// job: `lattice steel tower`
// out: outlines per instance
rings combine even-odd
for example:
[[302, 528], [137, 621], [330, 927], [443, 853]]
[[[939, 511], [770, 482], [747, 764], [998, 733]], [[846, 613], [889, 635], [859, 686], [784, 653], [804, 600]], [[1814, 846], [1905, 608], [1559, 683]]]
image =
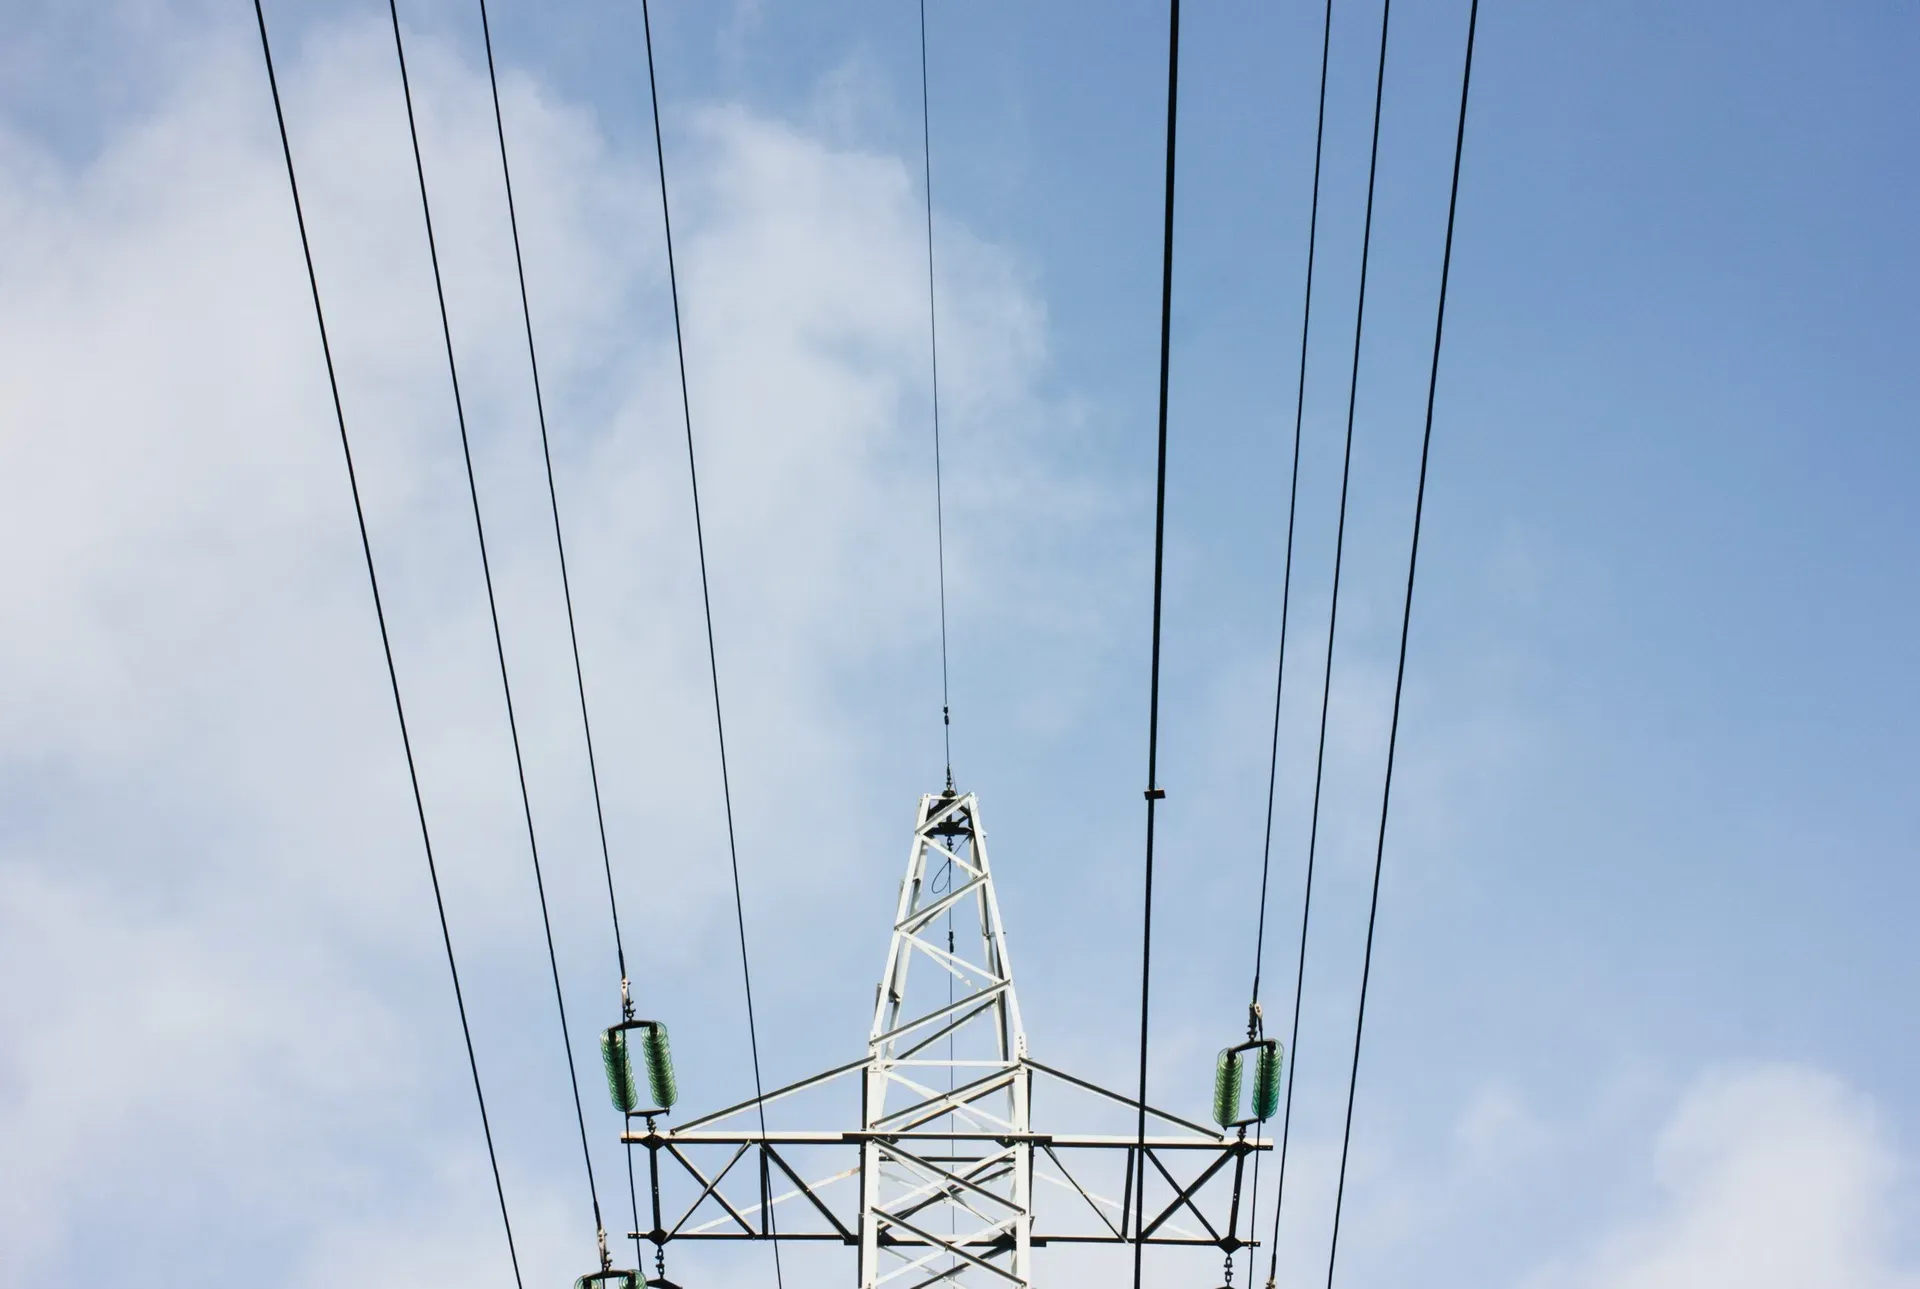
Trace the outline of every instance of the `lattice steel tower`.
[[[757, 1240], [836, 1242], [857, 1250], [855, 1284], [864, 1289], [959, 1285], [1032, 1286], [1034, 1250], [1051, 1245], [1150, 1245], [1217, 1249], [1229, 1257], [1252, 1242], [1240, 1238], [1242, 1181], [1249, 1157], [1272, 1143], [1246, 1130], [1263, 1116], [1240, 1117], [1237, 1074], [1228, 1103], [1215, 1105], [1218, 1130], [1148, 1107], [1150, 1135], [1034, 1131], [1031, 1102], [1037, 1076], [1084, 1107], [1074, 1115], [1132, 1129], [1139, 1102], [1033, 1060], [1029, 1053], [977, 798], [948, 789], [920, 801], [864, 1058], [670, 1129], [642, 1109], [622, 1139], [648, 1150], [652, 1229], [634, 1234], [661, 1249], [678, 1241]], [[858, 1090], [857, 1116], [809, 1108], [806, 1119], [827, 1113], [839, 1121], [800, 1131], [759, 1129], [758, 1114], [777, 1101], [794, 1107], [835, 1085]], [[1147, 1176], [1137, 1204], [1128, 1204], [1143, 1168]], [[1036, 1183], [1047, 1189], [1048, 1201], [1037, 1214]]]

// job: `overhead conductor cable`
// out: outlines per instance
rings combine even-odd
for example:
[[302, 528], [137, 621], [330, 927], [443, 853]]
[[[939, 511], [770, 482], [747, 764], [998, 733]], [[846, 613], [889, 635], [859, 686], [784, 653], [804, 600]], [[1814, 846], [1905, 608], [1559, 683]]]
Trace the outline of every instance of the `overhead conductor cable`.
[[396, 0], [388, 2], [419, 189], [423, 219], [435, 285], [437, 303], [480, 558], [519, 791], [560, 1026], [595, 1225], [600, 1247], [605, 1250], [604, 1230], [568, 1024], [554, 938], [538, 848], [521, 744], [515, 715], [496, 596], [493, 584], [461, 391], [421, 149]]
[[[939, 386], [930, 133], [930, 97], [927, 48], [926, 0], [918, 3], [928, 284], [930, 380], [932, 417], [941, 657], [942, 727], [946, 767], [945, 785], [949, 794], [955, 789], [952, 765], [944, 543], [943, 499], [939, 407]], [[945, 915], [948, 954], [955, 950], [954, 909], [949, 906]], [[956, 978], [948, 972], [948, 1002], [951, 1009], [956, 991]], [[956, 1036], [950, 1031], [947, 1037], [948, 1061], [954, 1060]], [[953, 860], [948, 856], [940, 871], [951, 882]], [[955, 1091], [955, 1070], [948, 1068], [949, 1096]], [[957, 1214], [949, 1210], [950, 1234], [957, 1228]], [[946, 1117], [950, 1130], [956, 1121], [951, 1111]]]
[[[1331, 589], [1308, 848], [1306, 890], [1304, 898], [1299, 972], [1296, 982], [1293, 1038], [1297, 1041], [1301, 991], [1303, 986], [1307, 919], [1310, 915], [1312, 880], [1316, 858], [1323, 789], [1333, 661], [1336, 641], [1359, 374], [1364, 333], [1365, 304], [1370, 254], [1382, 102], [1391, 0], [1385, 0], [1383, 7], [1369, 165], [1344, 441], [1332, 585]], [[1278, 1229], [1286, 1175], [1288, 1134], [1293, 1076], [1291, 1069], [1286, 1080], [1287, 1098], [1276, 1192], [1273, 1246], [1270, 1250], [1270, 1285], [1277, 1271]], [[1297, 1070], [1297, 1051], [1293, 1069]]]
[[1411, 617], [1432, 436], [1436, 395], [1454, 236], [1479, 0], [1471, 0], [1462, 75], [1447, 219], [1414, 512], [1386, 762], [1371, 890], [1365, 951], [1344, 1124], [1340, 1167], [1330, 1242], [1327, 1284], [1333, 1286], [1365, 1015], [1398, 732], [1402, 704]]
[[[1266, 802], [1254, 968], [1249, 1010], [1249, 1038], [1258, 1037], [1265, 1025], [1261, 1017], [1261, 992], [1281, 720], [1290, 609], [1291, 580], [1304, 416], [1304, 396], [1310, 329], [1324, 135], [1327, 73], [1330, 50], [1332, 0], [1326, 0], [1317, 99], [1315, 142], [1296, 386], [1296, 409], [1283, 562], [1283, 581], [1270, 746], [1269, 781]], [[1290, 1125], [1292, 1062], [1297, 1051], [1307, 932], [1311, 909], [1312, 869], [1309, 863], [1302, 909], [1299, 964], [1285, 1069], [1286, 1101], [1282, 1124], [1282, 1165], [1276, 1188], [1274, 1236], [1270, 1244], [1270, 1286], [1277, 1271], [1277, 1244], [1279, 1213], [1284, 1191], [1285, 1144]], [[1253, 1162], [1252, 1191], [1249, 1204], [1250, 1223], [1257, 1222], [1261, 1157], [1256, 1153]], [[1250, 1245], [1248, 1252], [1248, 1274], [1250, 1282], [1256, 1250]]]
[[920, 61], [923, 116], [923, 155], [925, 182], [932, 424], [933, 434], [942, 698], [942, 723], [946, 765], [946, 786], [950, 792], [954, 786], [952, 765], [944, 540], [943, 492], [939, 403], [939, 380], [934, 258], [933, 205], [931, 182], [930, 111], [927, 67], [926, 0], [919, 0]]
[[[623, 1014], [630, 1020], [632, 1008], [629, 981], [593, 740], [579, 643], [533, 329], [528, 291], [486, 1], [478, 2], [505, 194], [538, 424], [586, 754], [619, 973]], [[637, 1194], [629, 1149], [627, 1153], [630, 1202], [636, 1233], [638, 1226]]]
[[460, 980], [398, 678], [355, 467], [318, 282], [261, 0], [255, 0], [256, 17], [320, 341], [368, 578], [436, 910], [505, 1237], [516, 1285], [524, 1286]]
[[1156, 806], [1165, 793], [1157, 785], [1157, 745], [1161, 651], [1170, 360], [1171, 301], [1173, 270], [1180, 9], [1179, 0], [1170, 0], [1168, 78], [1157, 441], [1157, 459], [1151, 642], [1142, 940], [1142, 969], [1137, 1118], [1133, 1196], [1135, 1219], [1133, 1287], [1141, 1289], [1145, 1233], [1146, 1141], [1146, 1104], [1150, 1015], [1151, 947]]
[[[643, 27], [665, 242], [694, 519], [729, 850], [758, 1119], [762, 1138], [767, 1132], [762, 1079], [735, 824], [732, 807], [710, 589], [702, 523], [680, 303], [677, 280], [648, 0], [642, 0]], [[784, 1284], [778, 1243], [771, 1241], [777, 1284]], [[768, 1234], [772, 1234], [773, 1208], [767, 1207]]]

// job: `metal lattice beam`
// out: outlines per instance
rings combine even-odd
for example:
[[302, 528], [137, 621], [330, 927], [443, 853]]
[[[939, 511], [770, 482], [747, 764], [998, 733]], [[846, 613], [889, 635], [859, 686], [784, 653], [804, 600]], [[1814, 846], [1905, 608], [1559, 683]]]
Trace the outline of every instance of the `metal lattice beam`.
[[[1241, 1180], [1248, 1156], [1272, 1144], [1243, 1130], [1231, 1135], [1149, 1106], [1155, 1135], [1036, 1132], [1030, 1120], [1036, 1078], [1113, 1108], [1140, 1111], [1140, 1102], [1030, 1058], [976, 797], [949, 791], [921, 798], [863, 1058], [670, 1129], [650, 1120], [623, 1139], [648, 1150], [654, 1228], [635, 1235], [653, 1242], [767, 1240], [838, 1243], [856, 1250], [859, 1289], [919, 1289], [938, 1284], [1032, 1288], [1032, 1250], [1052, 1245], [1144, 1244], [1235, 1251], [1252, 1243], [1239, 1237]], [[766, 1106], [858, 1085], [859, 1105], [840, 1128], [762, 1131], [757, 1116]], [[1140, 1216], [1096, 1189], [1097, 1175], [1119, 1165], [1121, 1194], [1144, 1169], [1156, 1194]], [[1036, 1231], [1036, 1182], [1062, 1197]]]

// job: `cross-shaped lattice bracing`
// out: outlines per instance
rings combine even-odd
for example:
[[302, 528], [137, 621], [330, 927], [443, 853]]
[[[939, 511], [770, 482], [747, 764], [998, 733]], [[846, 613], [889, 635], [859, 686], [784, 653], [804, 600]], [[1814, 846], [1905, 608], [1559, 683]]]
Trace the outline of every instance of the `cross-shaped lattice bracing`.
[[[651, 1121], [625, 1139], [646, 1149], [653, 1227], [638, 1236], [656, 1242], [766, 1240], [813, 1242], [855, 1250], [860, 1289], [1032, 1285], [1035, 1248], [1127, 1245], [1138, 1239], [1169, 1257], [1232, 1253], [1250, 1233], [1239, 1192], [1249, 1157], [1271, 1143], [1238, 1129], [1224, 1132], [1149, 1106], [1145, 1149], [1138, 1140], [1139, 1102], [1030, 1058], [977, 799], [950, 791], [921, 797], [863, 1058], [672, 1128]], [[1100, 1132], [1034, 1131], [1031, 1099], [1043, 1080], [1049, 1130], [1071, 1122]]]

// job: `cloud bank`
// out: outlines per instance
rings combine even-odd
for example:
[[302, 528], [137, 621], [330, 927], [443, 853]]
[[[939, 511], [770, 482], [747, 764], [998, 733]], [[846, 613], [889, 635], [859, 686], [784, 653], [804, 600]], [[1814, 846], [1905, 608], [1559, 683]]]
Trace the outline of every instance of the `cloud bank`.
[[[508, 1283], [257, 56], [241, 38], [196, 49], [153, 107], [78, 162], [51, 153], [29, 130], [0, 131], [0, 1284], [39, 1285], [86, 1275], [128, 1285]], [[879, 907], [846, 938], [827, 912], [893, 881], [906, 797], [936, 772], [922, 229], [912, 163], [727, 104], [670, 119], [692, 385], [745, 852], [753, 857], [748, 914], [783, 1037], [802, 1067], [859, 1030], [862, 993], [820, 1004], [804, 992], [808, 975], [877, 968]], [[586, 1265], [583, 1201], [390, 48], [380, 26], [320, 27], [282, 52], [291, 119], [405, 686], [529, 1283], [564, 1283]], [[549, 87], [510, 75], [504, 92], [629, 948], [654, 996], [672, 997], [679, 1045], [705, 1097], [744, 1089], [739, 990], [652, 161]], [[611, 1007], [611, 961], [486, 91], [459, 52], [421, 37], [410, 52], [557, 928], [590, 1078], [592, 1032]], [[1648, 1154], [1652, 1199], [1575, 1253], [1519, 1278], [1525, 1289], [1912, 1289], [1903, 1175], [1870, 1106], [1827, 1075], [1764, 1067], [1716, 1074], [1687, 1091]], [[1017, 256], [941, 225], [955, 616], [993, 624], [1024, 651], [1008, 704], [1036, 729], [1069, 723], [1106, 652], [1114, 502], [1074, 469], [1080, 424], [1049, 386], [1046, 307]], [[1498, 1097], [1475, 1104], [1461, 1124], [1461, 1178], [1550, 1167], [1550, 1125]], [[602, 1114], [592, 1123], [603, 1203], [624, 1205]]]
[[1651, 1166], [1657, 1194], [1646, 1215], [1627, 1220], [1583, 1255], [1540, 1272], [1526, 1281], [1527, 1289], [1906, 1289], [1920, 1284], [1911, 1243], [1912, 1196], [1902, 1191], [1897, 1155], [1871, 1105], [1833, 1077], [1800, 1067], [1763, 1065], [1706, 1075], [1687, 1091], [1652, 1147]]
[[[128, 1284], [506, 1282], [507, 1274], [352, 521], [258, 53], [237, 40], [203, 46], [152, 109], [79, 163], [15, 128], [0, 139], [0, 1281], [46, 1284], [82, 1269]], [[737, 797], [782, 806], [743, 812], [750, 914], [768, 960], [818, 941], [817, 920], [871, 846], [869, 818], [905, 813], [895, 779], [920, 787], [937, 771], [930, 721], [916, 741], [865, 732], [934, 689], [923, 243], [913, 172], [897, 158], [729, 107], [670, 121], [691, 369]], [[390, 44], [379, 25], [320, 28], [280, 52], [296, 157], [523, 1261], [537, 1282], [569, 1279], [591, 1261], [572, 1134]], [[703, 1071], [709, 1096], [745, 1084], [730, 895], [651, 155], [625, 151], [579, 108], [508, 77], [507, 114], [615, 852], [637, 975], [729, 1061]], [[486, 90], [480, 71], [430, 38], [410, 49], [460, 361], [568, 985], [592, 1079], [592, 1038], [615, 1002], [613, 970]], [[943, 353], [956, 389], [951, 430], [983, 462], [953, 491], [955, 509], [984, 533], [955, 554], [956, 596], [990, 609], [996, 587], [1043, 585], [1068, 610], [1097, 589], [1070, 582], [1051, 553], [1098, 501], [1065, 484], [1047, 458], [1070, 419], [1036, 394], [1045, 359], [1044, 312], [1005, 253], [947, 229]], [[608, 1113], [593, 1124], [603, 1201], [624, 1209]], [[793, 972], [769, 971], [775, 1001], [801, 985]]]

